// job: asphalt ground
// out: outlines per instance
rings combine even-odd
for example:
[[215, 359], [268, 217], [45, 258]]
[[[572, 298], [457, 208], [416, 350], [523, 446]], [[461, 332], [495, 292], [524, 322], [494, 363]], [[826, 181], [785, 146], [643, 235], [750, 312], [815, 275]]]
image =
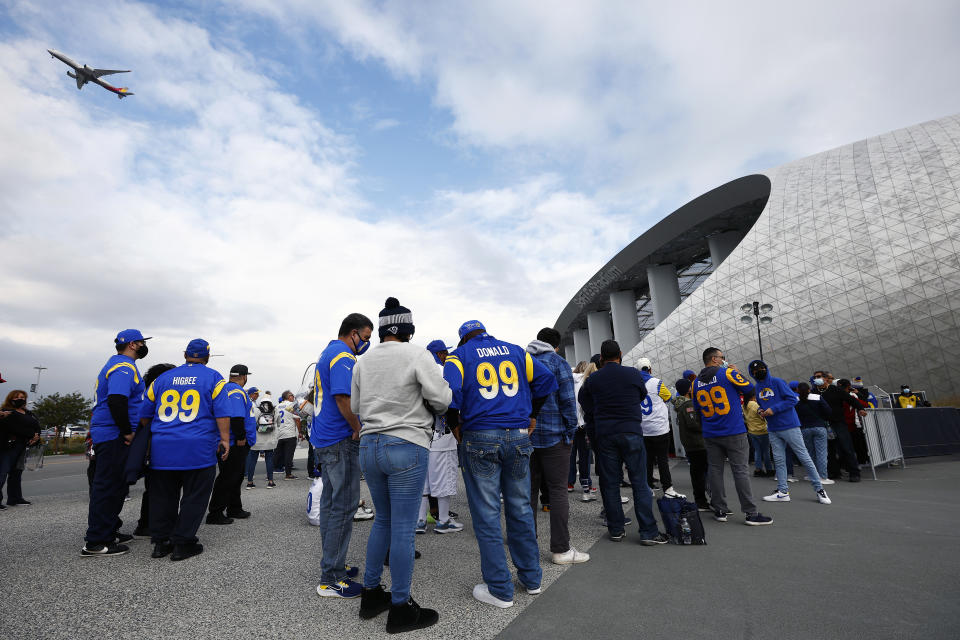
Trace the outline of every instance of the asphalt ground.
[[[777, 521], [770, 527], [745, 527], [739, 514], [722, 524], [705, 517], [707, 547], [640, 547], [635, 525], [620, 544], [609, 541], [597, 516], [599, 502], [581, 503], [576, 492], [571, 497], [570, 529], [573, 545], [592, 554], [591, 562], [566, 568], [550, 564], [547, 542], [548, 514], [539, 513], [545, 593], [532, 597], [518, 590], [513, 608], [501, 611], [474, 601], [470, 592], [479, 579], [479, 558], [463, 490], [451, 505], [467, 528], [459, 534], [417, 536], [417, 547], [424, 555], [415, 565], [413, 596], [420, 604], [440, 610], [439, 625], [406, 637], [533, 638], [635, 637], [834, 638], [955, 638], [960, 617], [958, 565], [960, 510], [953, 490], [960, 478], [960, 457], [910, 461], [909, 468], [882, 470], [880, 482], [842, 483], [829, 487], [834, 505], [817, 505], [809, 485], [792, 485], [794, 502], [763, 506]], [[318, 532], [304, 518], [308, 480], [279, 481], [277, 489], [267, 490], [259, 470], [257, 489], [243, 492], [244, 503], [254, 517], [228, 526], [202, 526], [199, 536], [207, 549], [202, 555], [179, 563], [151, 559], [149, 541], [135, 541], [128, 555], [110, 558], [80, 558], [88, 506], [83, 461], [53, 465], [49, 459], [43, 470], [25, 473], [24, 493], [35, 505], [0, 511], [2, 597], [6, 614], [0, 617], [0, 638], [209, 638], [384, 637], [385, 615], [368, 622], [357, 619], [358, 601], [333, 601], [316, 596], [321, 551]], [[348, 561], [362, 566], [369, 522], [355, 523]], [[140, 487], [133, 488], [122, 515], [129, 530], [138, 515]], [[677, 487], [689, 489], [688, 469], [682, 461], [673, 469]], [[754, 482], [756, 496], [774, 490], [772, 480]], [[68, 492], [58, 489], [71, 475], [74, 483]]]

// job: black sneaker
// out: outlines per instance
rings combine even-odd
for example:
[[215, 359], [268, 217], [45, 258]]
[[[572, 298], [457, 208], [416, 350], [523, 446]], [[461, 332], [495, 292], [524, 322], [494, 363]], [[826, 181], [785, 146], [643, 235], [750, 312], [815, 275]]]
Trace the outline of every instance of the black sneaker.
[[371, 619], [390, 609], [391, 603], [391, 592], [385, 590], [382, 584], [374, 588], [363, 588], [361, 594], [361, 600], [359, 612], [360, 619]]
[[129, 551], [129, 547], [123, 544], [100, 544], [94, 545], [88, 544], [84, 546], [81, 552], [81, 557], [110, 556], [121, 555], [125, 554]]
[[1, 503], [0, 504], [0, 510], [6, 510], [7, 508], [8, 507]]
[[118, 544], [123, 544], [131, 541], [134, 539], [134, 535], [120, 533], [119, 532], [116, 534], [115, 541]]
[[174, 545], [171, 557], [171, 561], [179, 561], [201, 554], [203, 551], [203, 545], [199, 543], [191, 543], [187, 544], [182, 544]]
[[218, 513], [209, 513], [206, 519], [206, 524], [215, 525], [228, 525], [233, 523], [233, 518], [227, 517], [222, 514]]
[[440, 619], [437, 611], [420, 607], [411, 597], [408, 602], [402, 605], [390, 605], [386, 626], [387, 633], [397, 633], [411, 631], [432, 626]]
[[716, 521], [721, 522], [727, 522], [728, 513], [724, 510], [718, 508], [713, 510], [714, 514], [713, 516]]
[[8, 502], [8, 506], [28, 506], [32, 504], [31, 502], [23, 499], [22, 499], [11, 502]]
[[169, 542], [160, 542], [155, 544], [151, 557], [157, 559], [165, 557], [170, 554], [173, 550], [174, 546]]
[[658, 533], [657, 537], [642, 539], [640, 544], [646, 546], [652, 546], [666, 544], [670, 541], [670, 537], [663, 533]]
[[769, 525], [773, 523], [773, 517], [768, 517], [763, 515], [759, 513], [748, 515], [745, 520], [745, 524], [751, 526], [756, 526]]
[[226, 515], [228, 518], [243, 519], [249, 518], [251, 516], [251, 512], [242, 510], [236, 512], [228, 511]]
[[624, 537], [625, 533], [621, 531], [622, 532], [614, 533], [610, 533], [609, 536], [611, 541], [619, 542], [620, 540], [621, 542]]

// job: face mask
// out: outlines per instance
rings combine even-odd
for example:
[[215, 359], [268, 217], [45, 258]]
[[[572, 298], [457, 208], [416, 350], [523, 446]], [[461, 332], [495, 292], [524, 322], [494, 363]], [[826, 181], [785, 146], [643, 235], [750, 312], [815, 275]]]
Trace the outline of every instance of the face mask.
[[758, 380], [762, 380], [766, 378], [767, 374], [767, 370], [762, 368], [759, 368], [755, 370], [755, 378]]
[[355, 348], [355, 354], [359, 356], [363, 354], [370, 346], [370, 341], [366, 340], [362, 340], [359, 333], [357, 333], [357, 339], [358, 341]]
[[26, 399], [22, 398], [17, 398], [13, 400], [12, 401], [12, 406], [16, 408], [21, 408], [25, 406], [26, 404]]
[[824, 382], [825, 382], [823, 378], [816, 378], [813, 380], [814, 384], [819, 386], [824, 384]]
[[904, 394], [908, 394], [910, 393], [910, 389], [908, 388], [904, 388], [903, 391]]
[[726, 360], [722, 360], [722, 365], [720, 366], [726, 367], [728, 366], [728, 362]]
[[147, 346], [148, 345], [144, 344], [137, 347], [136, 351], [136, 355], [138, 359], [142, 359], [146, 357], [149, 351]]

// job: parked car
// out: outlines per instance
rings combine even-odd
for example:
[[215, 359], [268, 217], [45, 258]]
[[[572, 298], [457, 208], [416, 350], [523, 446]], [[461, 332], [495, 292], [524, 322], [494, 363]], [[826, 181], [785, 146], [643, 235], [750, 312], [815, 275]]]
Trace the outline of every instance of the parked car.
[[89, 429], [87, 425], [70, 425], [65, 427], [64, 434], [67, 437], [86, 437]]

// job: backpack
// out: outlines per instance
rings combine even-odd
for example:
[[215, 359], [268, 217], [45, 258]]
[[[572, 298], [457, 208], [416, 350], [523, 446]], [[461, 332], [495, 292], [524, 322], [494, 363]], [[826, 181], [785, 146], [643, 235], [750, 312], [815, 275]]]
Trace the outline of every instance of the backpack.
[[274, 424], [275, 419], [273, 403], [268, 400], [265, 400], [258, 405], [261, 412], [257, 419], [257, 432], [266, 434], [273, 432], [275, 427]]
[[697, 506], [684, 498], [678, 498], [662, 497], [657, 500], [658, 505], [666, 533], [671, 537], [671, 542], [680, 545], [706, 545], [705, 533]]

